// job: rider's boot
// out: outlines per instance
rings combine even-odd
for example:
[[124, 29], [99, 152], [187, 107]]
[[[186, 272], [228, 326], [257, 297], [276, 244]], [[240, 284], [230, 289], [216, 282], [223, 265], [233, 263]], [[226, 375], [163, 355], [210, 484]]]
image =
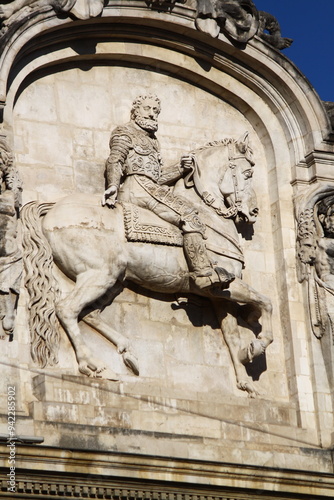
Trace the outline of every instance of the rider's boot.
[[[221, 267], [216, 267], [213, 269], [207, 253], [202, 234], [197, 232], [184, 233], [184, 249], [188, 264], [190, 270], [194, 281], [197, 286], [202, 289], [210, 287], [215, 283], [220, 283], [225, 287], [236, 277]], [[213, 270], [215, 271], [217, 276], [213, 276]]]

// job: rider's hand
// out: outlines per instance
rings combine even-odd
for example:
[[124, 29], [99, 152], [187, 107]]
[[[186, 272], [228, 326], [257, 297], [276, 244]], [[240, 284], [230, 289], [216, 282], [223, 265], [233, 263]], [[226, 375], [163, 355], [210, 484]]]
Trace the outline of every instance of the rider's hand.
[[112, 185], [104, 192], [102, 200], [102, 206], [104, 206], [106, 205], [113, 208], [115, 206], [117, 199], [118, 190], [116, 186]]
[[181, 169], [187, 171], [191, 170], [193, 167], [193, 156], [188, 154], [182, 156], [180, 161]]

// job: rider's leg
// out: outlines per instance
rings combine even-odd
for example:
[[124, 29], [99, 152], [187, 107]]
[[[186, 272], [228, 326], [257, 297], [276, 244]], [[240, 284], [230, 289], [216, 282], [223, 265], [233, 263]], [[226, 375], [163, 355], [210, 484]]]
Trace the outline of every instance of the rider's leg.
[[196, 277], [207, 277], [212, 275], [212, 268], [210, 260], [207, 254], [202, 234], [195, 232], [185, 232], [184, 235], [184, 250], [188, 265], [189, 269], [194, 275]]
[[176, 213], [171, 209], [163, 204], [154, 200], [154, 205], [151, 201], [151, 210], [164, 219], [181, 228], [183, 233], [183, 243], [184, 251], [188, 266], [196, 285], [201, 288], [211, 286], [212, 282], [208, 277], [212, 276], [213, 270], [204, 242], [205, 226], [201, 221], [196, 210], [188, 204], [186, 200], [182, 200], [184, 213], [180, 215]]
[[212, 286], [212, 283], [220, 282], [225, 288], [233, 280], [235, 276], [222, 268], [214, 267], [211, 263], [204, 242], [205, 232], [206, 226], [201, 220], [195, 207], [185, 198], [173, 194], [172, 189], [167, 186], [161, 186], [156, 188], [161, 190], [160, 195], [164, 202], [158, 201], [153, 195], [151, 196], [138, 182], [128, 177], [129, 196], [128, 199], [138, 205], [149, 210], [168, 222], [181, 228], [184, 235], [184, 250], [188, 265], [194, 279], [195, 284], [201, 289]]

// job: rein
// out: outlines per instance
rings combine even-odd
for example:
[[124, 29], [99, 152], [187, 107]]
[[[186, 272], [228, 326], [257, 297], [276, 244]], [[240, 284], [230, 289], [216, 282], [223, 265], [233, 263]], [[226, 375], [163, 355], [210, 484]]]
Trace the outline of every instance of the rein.
[[233, 149], [232, 144], [228, 144], [229, 161], [228, 165], [232, 172], [232, 176], [235, 198], [235, 202], [233, 206], [227, 208], [223, 202], [217, 201], [215, 197], [204, 188], [200, 179], [197, 160], [194, 153], [191, 155], [193, 162], [193, 166], [191, 170], [184, 180], [186, 187], [194, 186], [197, 193], [200, 196], [207, 206], [212, 207], [218, 215], [228, 219], [236, 217], [241, 207], [240, 193], [239, 193], [237, 176], [235, 171], [236, 165], [234, 160], [245, 157], [243, 155], [235, 156]]

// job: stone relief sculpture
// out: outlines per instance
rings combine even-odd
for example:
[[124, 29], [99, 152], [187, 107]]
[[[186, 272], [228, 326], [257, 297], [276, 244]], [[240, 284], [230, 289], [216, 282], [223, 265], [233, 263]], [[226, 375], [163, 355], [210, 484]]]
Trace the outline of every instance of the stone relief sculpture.
[[297, 219], [298, 223], [297, 244], [297, 267], [299, 281], [307, 284], [308, 300], [308, 310], [312, 332], [319, 341], [319, 346], [321, 350], [323, 359], [323, 365], [326, 370], [328, 381], [334, 389], [334, 350], [333, 346], [334, 332], [333, 326], [334, 322], [334, 185], [327, 184], [319, 186], [296, 200], [296, 204], [299, 210]]
[[330, 305], [332, 301], [331, 296], [334, 296], [334, 186], [327, 185], [316, 188], [300, 205], [302, 208], [298, 217], [297, 250], [298, 258], [297, 267], [300, 282], [307, 281], [309, 290], [309, 304], [310, 318], [313, 332], [317, 338], [321, 338], [327, 333], [332, 331], [334, 308]]
[[278, 49], [283, 49], [289, 47], [294, 40], [282, 37], [279, 24], [275, 17], [263, 11], [258, 11], [252, 0], [197, 0], [197, 16], [195, 24], [198, 29], [215, 37], [222, 31], [235, 41], [242, 43], [246, 43], [256, 34]]
[[328, 101], [322, 101], [323, 104], [328, 116], [329, 120], [330, 121], [332, 130], [334, 130], [334, 102]]
[[[215, 37], [222, 31], [235, 41], [242, 43], [246, 43], [256, 34], [275, 47], [281, 50], [291, 45], [292, 39], [282, 37], [279, 24], [275, 17], [263, 11], [258, 11], [252, 0], [197, 0], [197, 11], [195, 23], [197, 29]], [[0, 18], [2, 25], [0, 32], [0, 39], [5, 37], [8, 31], [14, 30], [33, 16], [53, 10], [58, 14], [67, 14], [77, 19], [83, 20], [98, 16], [102, 13], [106, 0], [14, 0], [8, 3], [0, 4]], [[154, 9], [170, 10], [176, 2], [185, 4], [187, 0], [153, 0], [148, 2], [148, 6]]]
[[104, 6], [104, 0], [16, 0], [5, 4], [0, 4], [0, 19], [3, 19], [1, 34], [3, 35], [10, 27], [16, 27], [32, 16], [46, 11], [53, 10], [57, 13], [74, 15], [73, 16], [78, 19], [87, 19], [100, 15]]
[[276, 48], [280, 50], [290, 47], [293, 42], [292, 38], [281, 37], [281, 31], [280, 26], [276, 18], [272, 15], [268, 13], [263, 11], [259, 11], [259, 26], [258, 35], [263, 39], [272, 45]]
[[[230, 138], [210, 143], [183, 156], [178, 164], [164, 167], [156, 134], [161, 102], [154, 96], [139, 96], [133, 103], [130, 122], [115, 129], [111, 134], [110, 153], [106, 168], [107, 186], [102, 199], [98, 196], [79, 194], [68, 197], [54, 204], [29, 203], [22, 210], [24, 257], [26, 273], [26, 287], [30, 295], [32, 341], [34, 358], [43, 365], [57, 360], [57, 345], [59, 341], [58, 319], [71, 340], [81, 373], [93, 377], [117, 378], [111, 371], [106, 376], [105, 365], [93, 356], [83, 341], [78, 321], [83, 321], [98, 331], [116, 346], [125, 363], [135, 374], [139, 374], [139, 364], [131, 349], [128, 339], [106, 323], [100, 313], [121, 291], [126, 279], [146, 289], [169, 294], [194, 294], [209, 298], [216, 312], [234, 367], [238, 388], [254, 397], [257, 393], [244, 366], [261, 355], [272, 341], [270, 300], [250, 287], [241, 278], [244, 261], [236, 227], [238, 219], [253, 225], [258, 213], [252, 182], [254, 164], [247, 134], [238, 140]], [[262, 316], [262, 331], [245, 342], [241, 339], [237, 318], [242, 315], [251, 327]], [[53, 262], [73, 283], [73, 290], [65, 295], [58, 290], [52, 274]]]
[[[104, 194], [102, 204], [114, 207], [116, 200], [129, 203], [151, 211], [159, 217], [182, 229], [183, 237], [183, 247], [191, 274], [190, 275], [198, 287], [203, 288], [209, 287], [214, 283], [222, 283], [227, 284], [233, 280], [235, 275], [220, 267], [212, 267], [204, 243], [206, 228], [199, 216], [194, 204], [185, 198], [175, 195], [172, 188], [167, 184], [173, 184], [182, 177], [184, 171], [192, 169], [193, 160], [191, 156], [183, 156], [180, 164], [167, 168], [163, 164], [158, 141], [155, 134], [158, 127], [157, 119], [160, 112], [160, 100], [155, 96], [139, 96], [133, 104], [131, 112], [131, 120], [128, 124], [116, 128], [112, 133], [110, 141], [110, 155], [107, 162], [106, 173], [108, 187]], [[122, 189], [118, 189], [123, 178]]]
[[17, 171], [13, 164], [13, 156], [7, 144], [4, 140], [0, 140], [0, 236], [1, 234], [0, 244], [0, 338], [12, 338], [16, 313], [17, 304], [22, 273], [22, 255], [17, 242], [18, 218], [19, 209], [21, 204], [21, 197], [22, 185]]
[[246, 43], [255, 35], [258, 29], [258, 12], [252, 0], [197, 0], [197, 13], [196, 26], [199, 30], [207, 33], [214, 37], [218, 36], [221, 30], [233, 39], [239, 42]]

